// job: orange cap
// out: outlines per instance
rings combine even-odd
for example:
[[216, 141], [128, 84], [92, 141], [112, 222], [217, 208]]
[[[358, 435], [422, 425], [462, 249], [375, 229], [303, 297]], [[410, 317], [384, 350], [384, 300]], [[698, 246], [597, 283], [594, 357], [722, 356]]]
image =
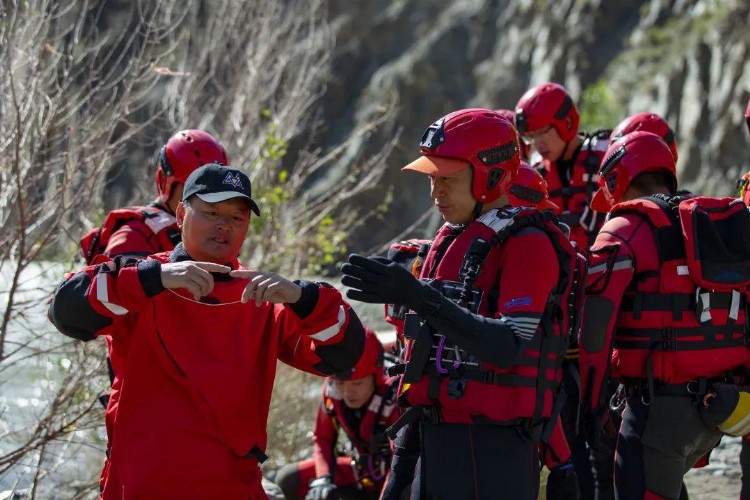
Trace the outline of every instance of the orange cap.
[[423, 155], [400, 170], [411, 170], [434, 176], [448, 176], [470, 166], [470, 163], [464, 160], [455, 159], [436, 156], [427, 156]]

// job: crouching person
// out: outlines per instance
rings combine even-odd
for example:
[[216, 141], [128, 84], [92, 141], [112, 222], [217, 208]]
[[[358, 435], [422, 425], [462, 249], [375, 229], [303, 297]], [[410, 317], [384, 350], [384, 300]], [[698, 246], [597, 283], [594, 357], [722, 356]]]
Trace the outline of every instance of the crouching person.
[[[391, 451], [385, 430], [397, 420], [398, 416], [395, 406], [397, 380], [386, 378], [383, 365], [384, 349], [374, 332], [367, 331], [363, 356], [354, 368], [326, 379], [313, 433], [313, 458], [284, 466], [276, 476], [276, 482], [283, 490], [287, 499], [327, 500], [342, 499], [378, 499], [390, 465]], [[343, 431], [352, 444], [352, 455], [336, 456], [338, 429]]]
[[63, 334], [86, 341], [105, 335], [111, 342], [111, 349], [123, 351], [122, 390], [117, 410], [109, 476], [102, 494], [104, 498], [267, 498], [262, 488], [259, 464], [265, 460], [266, 424], [277, 359], [308, 372], [326, 376], [350, 369], [362, 355], [365, 329], [334, 287], [306, 281], [290, 281], [274, 273], [248, 270], [237, 262], [252, 213], [259, 214], [247, 176], [238, 170], [213, 163], [195, 170], [186, 181], [182, 199], [175, 214], [184, 239], [174, 250], [139, 260], [121, 257], [66, 275], [57, 289], [49, 309], [49, 318]]

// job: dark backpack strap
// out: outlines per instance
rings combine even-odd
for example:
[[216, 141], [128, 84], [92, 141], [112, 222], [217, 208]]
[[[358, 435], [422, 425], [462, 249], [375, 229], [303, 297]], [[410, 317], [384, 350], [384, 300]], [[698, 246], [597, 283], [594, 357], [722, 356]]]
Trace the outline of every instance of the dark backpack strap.
[[642, 212], [632, 209], [627, 209], [617, 210], [611, 213], [610, 218], [612, 218], [626, 214], [635, 214], [647, 222], [651, 227], [655, 237], [660, 267], [665, 262], [672, 260], [685, 258], [685, 248], [679, 216], [677, 209], [680, 202], [690, 197], [688, 196], [678, 196], [659, 194], [643, 197], [654, 203], [667, 216], [670, 221], [670, 226], [660, 227], [655, 226], [651, 219]]
[[[547, 223], [551, 222], [557, 225], [558, 217], [550, 211], [543, 211], [527, 215], [509, 224], [494, 235], [491, 241], [493, 245], [500, 245], [515, 233], [528, 227], [536, 227], [544, 232], [555, 246], [555, 250], [558, 254], [562, 250]], [[546, 371], [542, 361], [548, 355], [551, 350], [559, 350], [559, 358], [556, 362], [554, 368], [558, 369], [561, 365], [565, 350], [565, 342], [541, 342], [540, 351], [540, 365], [537, 376], [536, 385], [536, 399], [534, 413], [529, 423], [530, 429], [540, 428], [543, 423], [542, 414], [544, 406], [544, 397], [549, 385], [546, 379]], [[554, 300], [549, 302], [542, 322], [546, 320], [548, 324], [543, 326], [543, 334], [546, 338], [551, 335], [550, 328], [551, 328], [550, 319], [555, 313], [553, 309], [557, 305]], [[568, 284], [558, 282], [555, 286], [553, 297], [568, 288]], [[567, 332], [560, 332], [561, 335], [567, 336]]]

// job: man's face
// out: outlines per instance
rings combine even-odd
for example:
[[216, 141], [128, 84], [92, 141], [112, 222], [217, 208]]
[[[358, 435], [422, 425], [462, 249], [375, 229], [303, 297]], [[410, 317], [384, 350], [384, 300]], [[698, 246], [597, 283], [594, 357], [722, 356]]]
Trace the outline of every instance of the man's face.
[[352, 409], [359, 409], [369, 402], [375, 390], [375, 386], [374, 375], [369, 375], [363, 378], [354, 380], [342, 380], [334, 379], [333, 382], [336, 389], [341, 395], [346, 406]]
[[561, 139], [555, 127], [550, 125], [534, 131], [522, 134], [522, 139], [524, 143], [530, 146], [532, 150], [537, 152], [543, 159], [554, 162], [561, 158], [566, 147], [566, 142]]
[[182, 240], [186, 251], [194, 260], [223, 264], [231, 261], [238, 256], [247, 232], [250, 220], [250, 210], [247, 202], [242, 198], [234, 198], [216, 203], [207, 203], [196, 196], [192, 196], [188, 205], [181, 203], [177, 206], [176, 215], [178, 223], [182, 230]]
[[467, 224], [473, 220], [473, 211], [476, 205], [477, 201], [473, 196], [471, 188], [472, 184], [472, 169], [467, 163], [467, 168], [462, 169], [448, 176], [430, 176], [431, 191], [430, 195], [434, 200], [435, 205], [446, 222], [457, 224]]

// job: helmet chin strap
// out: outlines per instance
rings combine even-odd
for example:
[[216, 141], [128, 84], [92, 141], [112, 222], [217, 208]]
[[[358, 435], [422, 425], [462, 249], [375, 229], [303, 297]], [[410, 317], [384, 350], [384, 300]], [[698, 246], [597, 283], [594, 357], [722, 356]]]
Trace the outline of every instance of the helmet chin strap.
[[568, 151], [568, 149], [571, 143], [572, 143], [572, 139], [571, 141], [566, 141], [564, 149], [559, 160], [565, 161], [566, 160], [565, 157]]

